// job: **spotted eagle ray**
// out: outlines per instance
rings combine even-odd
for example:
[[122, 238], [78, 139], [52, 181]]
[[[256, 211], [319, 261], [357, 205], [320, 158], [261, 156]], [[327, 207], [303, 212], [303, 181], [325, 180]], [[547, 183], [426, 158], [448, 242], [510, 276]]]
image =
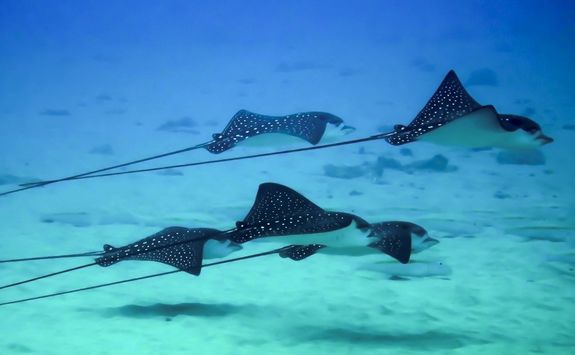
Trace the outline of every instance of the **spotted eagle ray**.
[[0, 263], [5, 263], [38, 260], [78, 257], [96, 257], [94, 262], [1, 286], [0, 289], [4, 289], [94, 266], [108, 267], [124, 260], [132, 260], [153, 261], [173, 266], [176, 270], [103, 284], [11, 301], [0, 303], [0, 306], [47, 298], [99, 288], [181, 272], [185, 272], [193, 275], [199, 275], [203, 267], [211, 266], [290, 251], [291, 246], [280, 248], [265, 252], [214, 262], [207, 264], [202, 263], [203, 259], [222, 258], [243, 248], [223, 236], [227, 233], [213, 229], [201, 228], [169, 227], [157, 233], [133, 243], [118, 248], [105, 244], [102, 252], [94, 252], [5, 260], [1, 260]]
[[395, 134], [387, 135], [384, 140], [393, 145], [400, 145], [417, 141], [425, 141], [443, 145], [477, 148], [491, 147], [500, 148], [533, 148], [550, 143], [554, 140], [543, 134], [540, 126], [535, 121], [523, 116], [508, 114], [499, 114], [492, 105], [483, 106], [473, 99], [463, 86], [455, 72], [451, 69], [443, 80], [431, 98], [408, 126], [398, 125], [394, 127]]
[[302, 260], [325, 248], [342, 249], [363, 246], [377, 249], [403, 262], [409, 261], [402, 255], [410, 253], [413, 227], [405, 228], [410, 234], [402, 233], [403, 237], [391, 239], [389, 243], [382, 242], [382, 237], [389, 238], [394, 229], [378, 224], [372, 226], [361, 218], [349, 213], [326, 211], [289, 187], [273, 183], [265, 183], [260, 185], [254, 204], [245, 218], [236, 224], [236, 228], [225, 231], [205, 228], [197, 228], [171, 227], [153, 235], [120, 248], [116, 248], [106, 244], [103, 251], [51, 256], [4, 260], [1, 263], [74, 257], [96, 257], [95, 262], [1, 286], [0, 290], [97, 265], [106, 267], [124, 260], [141, 260], [154, 261], [177, 267], [176, 271], [152, 275], [106, 284], [14, 301], [2, 303], [0, 305], [16, 303], [97, 288], [185, 271], [196, 276], [206, 264], [201, 264], [204, 257], [223, 257], [238, 249], [240, 244], [256, 239], [271, 237], [275, 238], [293, 235], [310, 235], [304, 244], [294, 244], [288, 239], [290, 245], [267, 252], [208, 264], [213, 265], [273, 254], [294, 260]]
[[341, 118], [327, 112], [304, 112], [282, 116], [272, 116], [259, 114], [245, 110], [240, 110], [232, 118], [221, 133], [212, 134], [212, 140], [182, 149], [136, 160], [99, 169], [54, 180], [38, 181], [21, 184], [22, 188], [0, 194], [0, 196], [28, 189], [65, 181], [89, 177], [95, 174], [100, 173], [148, 161], [203, 148], [214, 154], [219, 154], [238, 146], [262, 146], [271, 145], [275, 146], [304, 141], [313, 145], [324, 144], [336, 140], [345, 135], [355, 131], [354, 127], [345, 124]]
[[407, 263], [412, 252], [418, 252], [438, 243], [435, 239], [429, 237], [425, 229], [413, 223], [395, 221], [370, 224], [362, 218], [352, 214], [341, 212], [326, 211], [296, 191], [286, 186], [274, 183], [265, 183], [260, 185], [254, 204], [245, 218], [235, 224], [237, 229], [229, 234], [228, 238], [235, 243], [241, 244], [253, 240], [270, 241], [293, 245], [289, 251], [279, 254], [299, 261], [318, 252], [327, 254], [350, 255], [365, 255], [377, 251], [385, 253], [403, 263]]
[[[59, 292], [5, 302], [0, 303], [0, 306], [27, 302], [42, 299], [55, 297], [63, 295], [81, 292], [115, 285], [127, 283], [164, 276], [185, 271], [180, 269], [170, 271], [133, 278], [112, 282]], [[268, 255], [277, 254], [290, 249], [291, 245], [286, 247], [280, 248], [268, 251], [236, 258], [228, 259], [201, 265], [202, 268], [223, 264], [235, 262], [248, 259], [260, 257]], [[36, 281], [36, 280], [76, 270], [97, 264], [95, 263], [86, 265], [57, 272], [21, 282], [1, 287], [5, 288], [29, 282]]]
[[96, 257], [95, 262], [69, 269], [0, 287], [0, 289], [7, 288], [72, 271], [96, 265], [107, 267], [124, 260], [132, 260], [153, 261], [170, 265], [180, 270], [196, 275], [200, 274], [203, 259], [220, 258], [224, 257], [235, 251], [243, 249], [240, 245], [236, 244], [225, 238], [225, 232], [214, 229], [205, 228], [168, 227], [152, 235], [122, 247], [117, 248], [104, 243], [103, 251], [51, 256], [4, 260], [0, 260], [0, 263], [7, 263], [38, 260], [78, 257]]
[[[319, 144], [328, 128], [341, 134], [353, 130], [344, 124], [342, 119], [329, 113], [314, 112], [278, 117], [263, 116], [243, 110], [237, 113], [221, 134], [213, 134], [213, 141], [183, 149], [60, 179], [40, 181], [23, 184], [21, 188], [0, 193], [1, 196], [58, 182], [138, 173], [212, 164], [322, 149], [383, 139], [394, 146], [420, 141], [425, 141], [437, 144], [465, 147], [533, 148], [553, 142], [553, 139], [543, 134], [540, 125], [527, 117], [511, 114], [499, 114], [492, 105], [482, 106], [469, 95], [452, 69], [446, 76], [435, 93], [409, 125], [395, 125], [393, 131], [356, 139], [326, 144]], [[107, 171], [138, 163], [202, 148], [218, 153], [243, 142], [256, 141], [255, 137], [265, 133], [292, 136], [308, 141], [315, 146], [212, 160], [126, 171], [103, 173]], [[294, 127], [316, 127], [307, 129], [285, 129], [295, 116], [294, 122], [307, 122], [307, 125], [294, 124]]]
[[303, 140], [313, 145], [330, 142], [354, 131], [353, 127], [345, 125], [341, 118], [326, 112], [306, 112], [283, 116], [269, 116], [258, 114], [245, 110], [240, 110], [229, 122], [222, 132], [212, 135], [213, 140], [201, 146], [213, 154], [222, 153], [238, 145], [255, 146], [284, 144]]
[[242, 247], [222, 237], [222, 231], [206, 228], [199, 228], [169, 227], [155, 234], [137, 242], [118, 248], [105, 244], [103, 248], [105, 253], [96, 259], [97, 264], [104, 267], [112, 265], [124, 260], [135, 260], [154, 261], [170, 265], [176, 268], [194, 275], [199, 275], [201, 271], [201, 264], [203, 259], [223, 258], [234, 252], [242, 249]]

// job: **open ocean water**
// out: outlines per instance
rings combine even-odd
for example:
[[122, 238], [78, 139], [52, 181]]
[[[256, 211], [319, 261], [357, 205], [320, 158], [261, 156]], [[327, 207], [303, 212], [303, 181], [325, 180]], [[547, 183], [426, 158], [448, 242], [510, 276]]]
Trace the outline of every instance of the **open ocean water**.
[[[261, 183], [271, 182], [288, 186], [326, 210], [352, 213], [371, 223], [406, 220], [422, 227], [439, 243], [413, 255], [406, 265], [381, 252], [368, 255], [335, 255], [321, 251], [300, 261], [269, 255], [205, 268], [199, 276], [183, 273], [15, 304], [6, 302], [174, 270], [169, 264], [129, 260], [104, 268], [97, 265], [11, 287], [1, 286], [93, 262], [93, 256], [0, 263], [0, 354], [575, 354], [575, 165], [572, 161], [575, 150], [575, 1], [326, 1], [183, 1], [80, 1], [0, 0], [0, 193], [17, 189], [23, 183], [69, 176], [211, 141], [240, 109], [276, 116], [313, 111], [335, 114], [356, 130], [338, 141], [360, 138], [394, 130], [396, 124], [407, 125], [416, 116], [450, 70], [454, 70], [471, 96], [483, 105], [493, 105], [499, 112], [525, 116], [537, 122], [554, 143], [531, 149], [477, 149], [420, 142], [397, 146], [378, 140], [305, 152], [99, 178], [66, 181], [0, 196], [0, 260], [101, 251], [103, 245], [124, 246], [171, 226], [228, 230], [247, 217]], [[119, 169], [114, 172], [167, 166], [313, 146], [304, 140], [286, 146], [276, 134], [262, 147], [237, 147], [217, 155], [199, 149]], [[247, 241], [226, 259], [267, 251], [302, 241], [300, 237]], [[478, 137], [475, 131], [463, 130], [449, 136], [466, 141]]]

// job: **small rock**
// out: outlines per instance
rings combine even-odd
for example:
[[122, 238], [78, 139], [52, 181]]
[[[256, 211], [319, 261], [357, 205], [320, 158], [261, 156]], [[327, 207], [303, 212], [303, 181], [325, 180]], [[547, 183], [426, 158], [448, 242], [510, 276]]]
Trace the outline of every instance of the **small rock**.
[[240, 79], [237, 81], [241, 84], [248, 85], [252, 84], [256, 82], [256, 80], [252, 78], [242, 78], [244, 79]]
[[496, 193], [495, 191], [494, 197], [498, 199], [506, 199], [511, 198], [511, 195], [507, 193], [501, 191], [497, 191]]
[[97, 96], [96, 95], [96, 100], [100, 102], [108, 102], [113, 100], [112, 96], [107, 94], [101, 94]]
[[156, 129], [162, 131], [175, 132], [179, 132], [196, 134], [200, 133], [192, 128], [197, 126], [197, 123], [192, 118], [188, 117], [183, 117], [176, 120], [170, 120], [166, 122]]
[[413, 156], [413, 153], [411, 149], [407, 148], [401, 148], [400, 150], [400, 154], [403, 156]]
[[480, 147], [478, 148], [471, 148], [469, 149], [473, 152], [476, 152], [489, 151], [493, 149], [490, 147]]
[[112, 146], [108, 144], [103, 145], [97, 146], [91, 149], [89, 153], [91, 154], [108, 155], [112, 155], [114, 154], [114, 150]]
[[325, 68], [327, 66], [308, 61], [297, 61], [295, 62], [283, 62], [277, 65], [276, 72], [282, 72], [286, 73], [302, 71], [321, 69]]
[[45, 109], [39, 113], [40, 115], [49, 116], [68, 116], [71, 114], [69, 110], [63, 109]]
[[448, 160], [444, 155], [438, 154], [427, 160], [417, 161], [413, 163], [406, 166], [406, 170], [419, 170], [439, 172], [451, 172], [457, 170], [457, 168], [448, 164]]
[[167, 170], [162, 170], [156, 173], [159, 175], [166, 176], [181, 176], [185, 175], [180, 171], [175, 169], [165, 169]]
[[497, 154], [496, 159], [499, 164], [508, 165], [544, 165], [546, 161], [544, 154], [540, 150], [532, 149], [534, 150], [510, 151], [501, 151]]
[[402, 164], [398, 160], [391, 158], [386, 158], [382, 156], [379, 156], [375, 164], [380, 167], [386, 169], [390, 169], [401, 170], [402, 168]]
[[381, 156], [377, 158], [376, 162], [371, 165], [371, 171], [374, 177], [378, 178], [382, 176], [385, 169], [389, 169], [402, 170], [403, 168], [402, 164], [398, 161], [392, 158], [386, 158]]
[[324, 171], [324, 175], [335, 178], [347, 179], [351, 179], [363, 176], [367, 173], [363, 166], [339, 166], [328, 164], [323, 167]]

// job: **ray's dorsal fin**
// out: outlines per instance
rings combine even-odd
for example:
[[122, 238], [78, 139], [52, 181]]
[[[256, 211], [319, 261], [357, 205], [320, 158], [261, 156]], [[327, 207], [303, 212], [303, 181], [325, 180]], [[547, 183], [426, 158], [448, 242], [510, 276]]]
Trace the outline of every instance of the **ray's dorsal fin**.
[[115, 248], [107, 244], [104, 247], [105, 254], [96, 259], [96, 263], [101, 266], [106, 267], [124, 260], [139, 260], [154, 261], [173, 266], [180, 270], [196, 275], [200, 274], [203, 255], [203, 247], [208, 237], [217, 235], [223, 233], [217, 229], [199, 228], [169, 227], [157, 233], [133, 243], [119, 248]]
[[365, 222], [358, 217], [347, 213], [326, 211], [312, 202], [308, 199], [294, 190], [286, 186], [274, 183], [263, 183], [259, 187], [254, 204], [244, 220], [236, 223], [237, 230], [229, 234], [228, 238], [236, 243], [243, 243], [253, 239], [273, 236], [303, 234], [309, 234], [327, 232], [347, 227], [354, 221], [359, 224]]
[[287, 215], [311, 213], [321, 213], [326, 211], [299, 193], [289, 187], [275, 183], [262, 183], [259, 187], [254, 203], [252, 207], [242, 222], [239, 222], [240, 228], [244, 225], [256, 224], [260, 221], [266, 221], [275, 220]]
[[461, 82], [454, 71], [450, 70], [433, 95], [424, 107], [411, 122], [408, 126], [401, 126], [402, 130], [396, 130], [397, 134], [385, 137], [386, 142], [395, 145], [399, 145], [413, 142], [419, 136], [444, 125], [458, 118], [468, 114], [482, 107], [479, 103], [472, 98], [463, 86]]
[[268, 133], [278, 133], [285, 134], [300, 138], [314, 145], [320, 141], [326, 129], [327, 123], [336, 124], [341, 124], [344, 120], [334, 115], [323, 112], [305, 112], [283, 116], [270, 116], [259, 114], [245, 110], [240, 110], [233, 117], [221, 133], [212, 135], [214, 141], [204, 147], [211, 153], [218, 154], [230, 149], [240, 142], [255, 136]]
[[446, 123], [476, 110], [483, 106], [474, 100], [464, 87], [454, 71], [450, 70], [434, 94], [424, 107], [418, 114], [408, 127], [419, 127], [434, 123]]

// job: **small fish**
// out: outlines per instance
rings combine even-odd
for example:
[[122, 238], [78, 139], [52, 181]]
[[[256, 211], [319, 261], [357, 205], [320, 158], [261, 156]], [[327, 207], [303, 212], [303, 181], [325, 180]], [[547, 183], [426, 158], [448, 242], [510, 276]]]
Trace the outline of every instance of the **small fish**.
[[390, 279], [413, 278], [418, 278], [438, 276], [448, 276], [452, 273], [452, 269], [449, 266], [442, 262], [434, 262], [428, 263], [416, 262], [414, 263], [405, 264], [389, 263], [384, 263], [366, 264], [362, 265], [357, 269], [362, 270], [366, 270], [387, 275]]

